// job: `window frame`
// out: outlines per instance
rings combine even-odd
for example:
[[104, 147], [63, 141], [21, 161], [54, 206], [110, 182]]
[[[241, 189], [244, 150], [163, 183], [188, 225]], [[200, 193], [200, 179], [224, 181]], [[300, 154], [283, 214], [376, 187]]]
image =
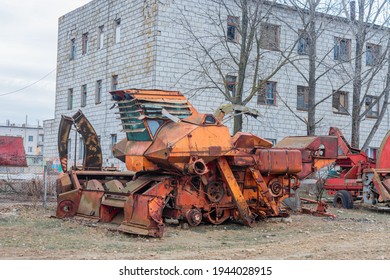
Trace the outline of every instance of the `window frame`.
[[[298, 32], [297, 52], [300, 55], [308, 55], [308, 51], [310, 46], [310, 40], [309, 35], [307, 31], [302, 29], [299, 29]], [[302, 49], [301, 47], [302, 45]]]
[[228, 74], [225, 78], [226, 83], [226, 87], [232, 98], [235, 98], [237, 89], [237, 76]]
[[97, 45], [97, 49], [99, 50], [104, 48], [104, 36], [105, 34], [104, 29], [104, 25], [102, 25], [98, 27], [98, 34], [97, 38], [98, 40]]
[[[368, 95], [365, 97], [365, 101], [366, 109], [372, 104], [370, 103], [376, 102], [376, 103], [368, 112], [367, 110], [366, 117], [369, 118], [378, 118], [379, 114], [379, 103], [378, 96]], [[368, 97], [369, 98], [372, 100], [369, 102], [367, 102]], [[375, 108], [377, 110], [372, 110]]]
[[119, 18], [114, 20], [114, 44], [117, 44], [121, 42], [121, 18]]
[[378, 44], [368, 43], [366, 45], [366, 66], [374, 66], [379, 64], [382, 52], [382, 46]]
[[89, 51], [89, 32], [87, 32], [82, 34], [82, 55], [86, 55]]
[[81, 107], [86, 107], [87, 103], [87, 84], [85, 84], [81, 86]]
[[226, 38], [228, 42], [238, 43], [239, 41], [239, 31], [238, 33], [239, 25], [239, 17], [231, 15], [228, 15], [227, 17], [227, 21]]
[[97, 80], [96, 83], [95, 100], [95, 104], [100, 104], [102, 101], [102, 80]]
[[[260, 41], [260, 47], [267, 50], [274, 51], [280, 51], [280, 41], [281, 26], [279, 25], [266, 22], [262, 23], [261, 22], [260, 29], [261, 34]], [[271, 42], [269, 37], [267, 36], [271, 34], [269, 30], [272, 29], [270, 28], [274, 29], [274, 35], [273, 39], [276, 39]], [[267, 35], [266, 37], [263, 35]]]
[[111, 78], [111, 91], [115, 91], [118, 90], [118, 86], [119, 82], [118, 83], [119, 79], [119, 76], [117, 75], [112, 75]]
[[[258, 82], [259, 86], [258, 85], [257, 99], [257, 105], [263, 105], [276, 106], [277, 104], [276, 98], [277, 92], [277, 82], [275, 81], [265, 81], [265, 84], [263, 79]], [[272, 98], [269, 98], [269, 86], [273, 84], [272, 91]], [[269, 103], [269, 100], [273, 101], [271, 102], [273, 103]]]
[[[308, 111], [309, 107], [308, 101], [309, 97], [309, 88], [310, 87], [306, 86], [297, 85], [297, 110], [302, 111]], [[302, 95], [303, 95], [303, 106], [300, 106], [299, 100], [299, 96]], [[304, 101], [306, 100], [307, 102]]]
[[72, 38], [70, 41], [70, 60], [72, 61], [76, 59], [76, 38]]
[[[332, 99], [332, 109], [333, 113], [338, 114], [348, 115], [349, 113], [348, 109], [349, 107], [349, 92], [345, 91], [335, 90], [333, 90]], [[345, 97], [343, 98], [346, 104], [342, 105], [340, 101], [340, 97], [343, 95]], [[337, 102], [337, 107], [335, 107], [335, 105]], [[340, 109], [340, 105], [341, 107], [343, 109]], [[337, 101], [338, 99], [338, 103]]]
[[68, 91], [67, 110], [71, 110], [73, 109], [74, 95], [73, 88], [69, 88]]
[[[334, 60], [341, 62], [347, 62], [351, 60], [351, 39], [344, 38], [338, 37], [334, 37]], [[346, 57], [343, 57], [343, 55], [341, 45], [342, 43], [346, 43], [345, 44]]]

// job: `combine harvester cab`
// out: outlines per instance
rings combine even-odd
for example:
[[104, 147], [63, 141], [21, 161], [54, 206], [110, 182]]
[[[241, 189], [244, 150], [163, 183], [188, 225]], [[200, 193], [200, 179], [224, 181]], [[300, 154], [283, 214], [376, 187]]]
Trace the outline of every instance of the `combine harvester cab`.
[[[81, 112], [72, 117], [62, 117], [59, 134], [59, 151], [64, 172], [58, 181], [58, 200], [57, 217], [62, 218], [76, 216], [88, 217], [103, 222], [117, 224], [119, 230], [129, 233], [159, 237], [163, 236], [164, 226], [163, 219], [168, 218], [186, 222], [193, 227], [203, 222], [220, 224], [229, 219], [239, 221], [251, 227], [255, 220], [268, 217], [279, 217], [288, 215], [282, 208], [282, 201], [290, 196], [292, 190], [296, 190], [299, 185], [298, 175], [302, 170], [302, 161], [301, 152], [297, 149], [272, 148], [272, 143], [253, 134], [240, 132], [231, 137], [228, 128], [221, 123], [224, 114], [199, 114], [183, 95], [174, 91], [146, 90], [131, 89], [111, 92], [119, 115], [126, 138], [116, 144], [113, 148], [114, 156], [126, 164], [127, 172], [110, 171], [101, 169], [101, 152], [94, 130]], [[67, 170], [67, 140], [73, 124], [85, 139], [86, 153], [82, 170]]]

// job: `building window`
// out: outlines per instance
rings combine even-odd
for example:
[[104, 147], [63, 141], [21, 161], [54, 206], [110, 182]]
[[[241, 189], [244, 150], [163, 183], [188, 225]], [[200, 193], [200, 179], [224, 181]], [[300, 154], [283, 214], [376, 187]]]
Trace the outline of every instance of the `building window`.
[[114, 91], [118, 89], [118, 75], [113, 75], [111, 81], [111, 90]]
[[98, 49], [102, 49], [104, 46], [104, 26], [100, 26], [98, 29], [98, 40], [97, 47]]
[[121, 19], [118, 19], [114, 21], [114, 31], [115, 39], [115, 43], [119, 43], [121, 39]]
[[238, 42], [238, 35], [239, 17], [228, 15], [227, 18], [227, 41], [234, 42]]
[[[378, 117], [379, 108], [378, 97], [369, 95], [365, 97], [365, 104], [366, 110], [371, 106], [373, 107], [368, 111], [366, 115], [367, 117], [376, 118]], [[376, 103], [373, 105], [371, 104]]]
[[377, 154], [378, 148], [374, 148], [370, 147], [366, 149], [365, 152], [368, 157], [375, 160], [377, 159]]
[[70, 57], [70, 60], [74, 60], [76, 57], [76, 45], [75, 38], [71, 39]]
[[71, 159], [72, 157], [72, 148], [71, 141], [72, 143], [71, 139], [68, 139], [68, 144], [67, 142], [68, 146], [67, 144], [68, 148], [68, 159]]
[[351, 40], [349, 39], [335, 37], [334, 40], [334, 59], [337, 60], [342, 61], [346, 61], [350, 60], [351, 44]]
[[79, 141], [79, 159], [83, 159], [84, 158], [85, 148], [84, 142], [83, 138], [80, 138]]
[[377, 65], [379, 62], [381, 54], [381, 47], [382, 46], [369, 43], [367, 43], [366, 46], [366, 65]]
[[264, 81], [259, 81], [260, 87], [259, 85], [258, 93], [257, 104], [262, 105], [276, 105], [276, 82], [270, 81], [268, 81], [264, 83]]
[[260, 47], [264, 49], [276, 51], [277, 50], [279, 50], [280, 46], [280, 26], [267, 23], [262, 23], [260, 28], [261, 30]]
[[84, 33], [82, 36], [82, 53], [83, 55], [88, 53], [89, 47], [89, 33]]
[[95, 104], [97, 104], [101, 103], [102, 89], [102, 80], [98, 80], [96, 83], [96, 91], [95, 100]]
[[87, 85], [82, 85], [81, 92], [81, 107], [85, 107], [87, 103]]
[[117, 134], [111, 134], [111, 141], [110, 145], [111, 153], [111, 157], [112, 157], [114, 156], [113, 151], [114, 150], [112, 150], [114, 146], [117, 142]]
[[333, 91], [332, 104], [332, 108], [334, 113], [348, 114], [348, 92], [340, 91]]
[[232, 98], [234, 98], [236, 94], [237, 78], [236, 76], [231, 75], [227, 75], [226, 78], [226, 87], [228, 92]]
[[309, 48], [310, 44], [309, 35], [305, 30], [299, 30], [298, 33], [299, 36], [297, 46], [298, 44], [298, 54], [303, 55], [307, 55], [308, 53]]
[[69, 110], [73, 109], [73, 89], [71, 88], [72, 89], [68, 89], [68, 96], [67, 109]]
[[32, 147], [28, 147], [28, 153], [32, 153]]
[[299, 110], [308, 111], [308, 101], [309, 91], [309, 87], [305, 86], [297, 86], [297, 109]]
[[272, 145], [275, 145], [276, 143], [276, 139], [270, 138], [265, 138], [266, 140], [272, 143]]
[[29, 142], [33, 142], [33, 136], [28, 136], [28, 140]]

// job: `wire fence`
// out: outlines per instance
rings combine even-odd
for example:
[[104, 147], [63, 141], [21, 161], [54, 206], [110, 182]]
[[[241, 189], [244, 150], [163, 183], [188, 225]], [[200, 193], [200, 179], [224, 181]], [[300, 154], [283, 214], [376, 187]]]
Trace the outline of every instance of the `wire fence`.
[[50, 167], [52, 166], [48, 165], [34, 165], [22, 168], [18, 167], [0, 167], [0, 207], [10, 207], [14, 205], [26, 204], [36, 206], [41, 206], [45, 208], [49, 205], [54, 205], [56, 201], [56, 182], [58, 175], [58, 171]]

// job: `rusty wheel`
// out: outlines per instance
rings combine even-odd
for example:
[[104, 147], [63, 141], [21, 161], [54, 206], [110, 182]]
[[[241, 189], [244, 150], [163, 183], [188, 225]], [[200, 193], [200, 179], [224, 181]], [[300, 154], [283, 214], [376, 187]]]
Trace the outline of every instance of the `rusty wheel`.
[[63, 200], [58, 204], [56, 216], [59, 218], [66, 218], [75, 216], [76, 212], [76, 209], [75, 204], [73, 201], [69, 200]]
[[275, 197], [281, 196], [283, 193], [283, 187], [277, 179], [274, 179], [269, 182], [268, 186], [270, 190], [271, 195]]
[[214, 203], [221, 201], [225, 194], [225, 192], [224, 183], [220, 181], [216, 181], [210, 183], [206, 186], [205, 191], [209, 200]]
[[193, 208], [195, 209], [192, 209], [188, 210], [186, 214], [186, 218], [188, 222], [188, 224], [192, 226], [196, 226], [200, 224], [202, 220], [202, 216], [201, 212], [197, 209]]
[[204, 214], [205, 217], [210, 223], [215, 224], [220, 224], [227, 220], [230, 216], [230, 211], [228, 210], [223, 210], [215, 208], [208, 212], [209, 213]]

